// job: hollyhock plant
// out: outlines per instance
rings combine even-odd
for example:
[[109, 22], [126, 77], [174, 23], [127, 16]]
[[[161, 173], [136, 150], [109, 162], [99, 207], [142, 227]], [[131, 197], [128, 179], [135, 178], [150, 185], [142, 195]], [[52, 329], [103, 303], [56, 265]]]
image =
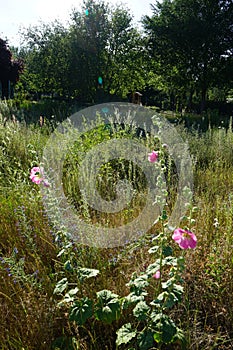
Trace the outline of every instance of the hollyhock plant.
[[148, 158], [149, 162], [153, 163], [157, 161], [158, 160], [158, 156], [159, 156], [157, 151], [152, 151], [152, 152], [148, 154]]
[[33, 167], [31, 170], [30, 174], [30, 178], [34, 183], [39, 185], [42, 184], [46, 187], [50, 186], [49, 185], [48, 181], [44, 178], [44, 172], [42, 167]]
[[195, 235], [195, 234], [190, 231], [181, 229], [182, 228], [178, 228], [176, 229], [175, 229], [172, 237], [176, 243], [178, 243], [181, 249], [186, 249], [190, 248], [193, 249], [196, 247], [197, 243], [197, 239]]

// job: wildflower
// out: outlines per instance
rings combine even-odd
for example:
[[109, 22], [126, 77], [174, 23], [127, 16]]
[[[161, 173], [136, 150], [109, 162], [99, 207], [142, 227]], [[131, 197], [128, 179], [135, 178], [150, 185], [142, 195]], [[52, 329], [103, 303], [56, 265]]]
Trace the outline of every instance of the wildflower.
[[216, 229], [217, 228], [219, 227], [219, 223], [217, 218], [214, 218], [214, 222], [213, 225]]
[[12, 275], [10, 267], [7, 267], [6, 270], [8, 272], [8, 276], [11, 277]]
[[197, 243], [197, 239], [195, 235], [195, 234], [190, 231], [181, 229], [182, 228], [176, 228], [174, 232], [172, 237], [176, 243], [178, 243], [181, 249], [186, 249], [190, 248], [193, 249], [196, 247]]
[[39, 184], [43, 181], [44, 177], [43, 179], [43, 169], [39, 167], [33, 167], [31, 170], [30, 174], [30, 178], [34, 183]]
[[39, 185], [42, 184], [46, 187], [49, 187], [49, 183], [48, 182], [44, 177], [44, 172], [42, 167], [33, 167], [31, 170], [30, 174], [30, 178], [32, 181], [33, 182]]
[[49, 187], [49, 183], [45, 178], [43, 181], [43, 185], [46, 187]]
[[159, 279], [161, 275], [160, 271], [158, 270], [152, 277], [155, 279]]
[[152, 152], [148, 154], [148, 158], [149, 162], [153, 163], [157, 161], [158, 160], [158, 156], [159, 156], [157, 151], [152, 151]]
[[38, 269], [32, 273], [32, 276], [38, 277], [39, 270]]

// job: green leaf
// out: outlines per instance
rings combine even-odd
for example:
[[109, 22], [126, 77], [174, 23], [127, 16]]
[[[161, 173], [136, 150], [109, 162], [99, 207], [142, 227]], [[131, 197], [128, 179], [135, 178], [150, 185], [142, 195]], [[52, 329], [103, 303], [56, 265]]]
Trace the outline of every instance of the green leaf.
[[126, 285], [131, 286], [133, 286], [137, 288], [138, 289], [142, 289], [146, 288], [149, 284], [147, 280], [147, 275], [142, 275], [132, 280], [130, 280], [130, 282]]
[[74, 302], [69, 311], [69, 319], [70, 321], [74, 321], [79, 325], [83, 325], [86, 321], [86, 320], [92, 316], [93, 312], [92, 313], [93, 308], [93, 304], [92, 300], [91, 300], [86, 297]]
[[170, 308], [172, 307], [179, 301], [177, 297], [174, 293], [165, 291], [158, 295], [157, 299], [153, 300], [150, 304], [154, 306], [163, 305], [163, 308]]
[[79, 268], [78, 271], [78, 277], [81, 282], [82, 282], [86, 279], [93, 277], [95, 277], [99, 274], [99, 270], [95, 269], [85, 268]]
[[157, 342], [167, 343], [171, 343], [173, 340], [173, 338], [177, 332], [178, 329], [172, 319], [168, 316], [164, 314], [160, 313], [161, 314], [158, 314], [153, 317], [153, 321], [156, 332], [154, 334], [154, 340]]
[[67, 278], [64, 278], [58, 282], [57, 283], [56, 285], [53, 293], [56, 294], [61, 294], [68, 286], [68, 282]]
[[164, 305], [165, 308], [170, 308], [174, 306], [178, 301], [177, 297], [176, 296], [174, 293], [170, 292], [165, 300]]
[[70, 260], [67, 260], [64, 264], [64, 266], [65, 270], [66, 270], [70, 272], [74, 271], [73, 270], [73, 268]]
[[163, 256], [166, 257], [171, 256], [173, 252], [172, 248], [169, 246], [163, 246], [162, 249]]
[[131, 293], [123, 299], [122, 308], [125, 309], [126, 309], [133, 304], [137, 303], [144, 300], [144, 297], [149, 293], [145, 292], [142, 292], [140, 291], [139, 295], [138, 295], [133, 292]]
[[64, 299], [65, 300], [67, 301], [65, 302], [70, 302], [74, 300], [74, 296], [76, 295], [79, 290], [80, 289], [76, 287], [76, 288], [70, 290], [65, 294]]
[[158, 252], [156, 251], [158, 251], [160, 247], [158, 246], [154, 246], [152, 247], [148, 250], [149, 254], [153, 254]]
[[142, 321], [146, 319], [148, 315], [149, 310], [150, 312], [150, 307], [147, 305], [145, 301], [140, 301], [135, 307], [133, 310], [133, 313], [135, 317]]
[[184, 289], [183, 286], [176, 284], [174, 284], [173, 287], [173, 293], [175, 294], [179, 301], [181, 301], [181, 300], [183, 293]]
[[[176, 327], [176, 333], [173, 338], [173, 341], [178, 341], [182, 343], [184, 346], [187, 342], [186, 338], [185, 340], [185, 335], [183, 331], [184, 330], [179, 329], [181, 328]], [[183, 350], [183, 347], [182, 348]]]
[[172, 286], [173, 286], [174, 281], [175, 281], [173, 277], [167, 280], [167, 281], [162, 283], [162, 288], [164, 289], [168, 289]]
[[160, 241], [163, 236], [163, 233], [161, 233], [159, 234], [152, 239], [152, 241]]
[[70, 290], [65, 294], [67, 295], [68, 293], [71, 297], [72, 296], [76, 295], [79, 290], [80, 289], [76, 287], [76, 288]]
[[165, 299], [164, 307], [169, 308], [173, 307], [179, 300], [178, 299], [175, 294], [171, 292], [166, 300]]
[[169, 343], [171, 342], [173, 338], [176, 333], [177, 329], [175, 324], [174, 323], [169, 317], [165, 316], [163, 320], [162, 335], [162, 341], [165, 343]]
[[155, 332], [153, 336], [154, 340], [158, 343], [160, 343], [162, 339], [161, 334], [161, 332]]
[[157, 258], [156, 262], [153, 263], [148, 266], [146, 271], [149, 276], [151, 276], [157, 272], [159, 269], [160, 271], [160, 260], [158, 259]]
[[157, 298], [158, 301], [163, 301], [169, 296], [169, 292], [165, 291], [161, 293], [160, 293]]
[[96, 306], [96, 310], [95, 315], [97, 320], [100, 320], [108, 324], [112, 322], [117, 319], [118, 319], [121, 310], [120, 305], [119, 299], [117, 294], [115, 294], [108, 290], [103, 290], [97, 293], [98, 302]]
[[168, 265], [177, 266], [177, 258], [170, 256], [168, 256], [163, 259], [162, 260], [162, 264], [163, 266]]
[[142, 350], [148, 350], [152, 348], [154, 343], [154, 341], [153, 332], [149, 329], [148, 329], [144, 331], [139, 333], [138, 338], [137, 336], [138, 340], [139, 349]]
[[118, 346], [122, 344], [126, 344], [130, 342], [136, 335], [136, 331], [132, 329], [131, 323], [128, 323], [124, 325], [115, 333], [117, 334], [116, 345]]
[[[163, 313], [161, 312], [158, 313], [154, 311], [151, 313], [151, 319], [153, 323], [154, 326], [156, 327], [158, 323], [159, 323], [163, 316]], [[152, 301], [151, 305], [153, 303]]]
[[61, 257], [65, 252], [65, 249], [62, 249], [57, 255], [57, 257]]
[[67, 303], [70, 303], [74, 301], [74, 297], [77, 293], [80, 290], [77, 287], [76, 288], [69, 290], [65, 295], [62, 301], [58, 303], [58, 306], [61, 306]]

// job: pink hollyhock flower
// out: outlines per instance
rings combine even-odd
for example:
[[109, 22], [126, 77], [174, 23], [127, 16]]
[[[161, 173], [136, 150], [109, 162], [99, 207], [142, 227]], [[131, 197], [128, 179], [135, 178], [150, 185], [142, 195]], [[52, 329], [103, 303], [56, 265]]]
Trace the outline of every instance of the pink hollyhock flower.
[[158, 160], [158, 156], [159, 156], [157, 151], [152, 151], [152, 152], [148, 154], [148, 158], [149, 162], [153, 163], [157, 161]]
[[190, 248], [193, 249], [196, 247], [197, 243], [197, 239], [195, 235], [195, 234], [190, 231], [184, 230], [180, 228], [176, 228], [174, 232], [172, 237], [176, 243], [178, 243], [181, 249], [186, 249]]
[[155, 279], [159, 279], [161, 275], [160, 271], [158, 270], [152, 277]]
[[39, 185], [42, 184], [46, 187], [49, 187], [49, 183], [48, 182], [44, 177], [44, 172], [42, 167], [33, 167], [31, 170], [30, 174], [30, 178], [34, 183]]

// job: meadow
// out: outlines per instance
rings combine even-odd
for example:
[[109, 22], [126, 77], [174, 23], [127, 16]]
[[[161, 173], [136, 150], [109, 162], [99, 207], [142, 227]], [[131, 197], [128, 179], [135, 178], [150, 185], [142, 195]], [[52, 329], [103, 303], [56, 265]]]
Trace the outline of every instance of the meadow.
[[[233, 349], [233, 235], [233, 140], [232, 119], [217, 127], [209, 124], [207, 130], [186, 126], [179, 122], [176, 127], [178, 132], [188, 143], [193, 165], [194, 183], [194, 195], [186, 218], [197, 238], [197, 248], [183, 251], [167, 234], [165, 222], [176, 195], [176, 172], [171, 163], [167, 164], [169, 195], [166, 213], [162, 213], [161, 218], [146, 234], [124, 246], [107, 248], [93, 247], [71, 241], [65, 228], [59, 223], [54, 225], [43, 203], [40, 187], [29, 179], [31, 169], [39, 165], [45, 144], [57, 124], [53, 119], [41, 127], [39, 123], [13, 122], [9, 116], [11, 112], [7, 106], [2, 104], [0, 115], [0, 336], [0, 350], [59, 350], [78, 349], [87, 350], [188, 349], [192, 350]], [[107, 200], [114, 199], [114, 184], [122, 174], [131, 179], [135, 192], [134, 203], [120, 214], [98, 213], [86, 205], [75, 185], [79, 176], [77, 166], [85, 153], [97, 144], [111, 138], [134, 137], [124, 130], [110, 130], [101, 125], [76, 142], [64, 164], [63, 181], [66, 195], [82, 217], [89, 223], [101, 222], [106, 227], [115, 227], [136, 217], [144, 205], [143, 197], [146, 186], [142, 172], [128, 161], [110, 162], [103, 167], [98, 185], [101, 195]], [[175, 278], [176, 283], [165, 284], [152, 268], [156, 253], [156, 239], [162, 241], [160, 263], [171, 258], [165, 267], [164, 278], [169, 281]], [[158, 322], [161, 327], [153, 338], [147, 325], [157, 316], [150, 314], [148, 306], [154, 295], [161, 295], [161, 300], [151, 304], [153, 311], [160, 310]], [[141, 141], [152, 149], [155, 145], [154, 140], [149, 137]], [[162, 299], [161, 287], [170, 299]], [[125, 298], [130, 293], [140, 299]], [[137, 310], [133, 309], [133, 301], [138, 305]], [[51, 197], [52, 208], [57, 205]]]

